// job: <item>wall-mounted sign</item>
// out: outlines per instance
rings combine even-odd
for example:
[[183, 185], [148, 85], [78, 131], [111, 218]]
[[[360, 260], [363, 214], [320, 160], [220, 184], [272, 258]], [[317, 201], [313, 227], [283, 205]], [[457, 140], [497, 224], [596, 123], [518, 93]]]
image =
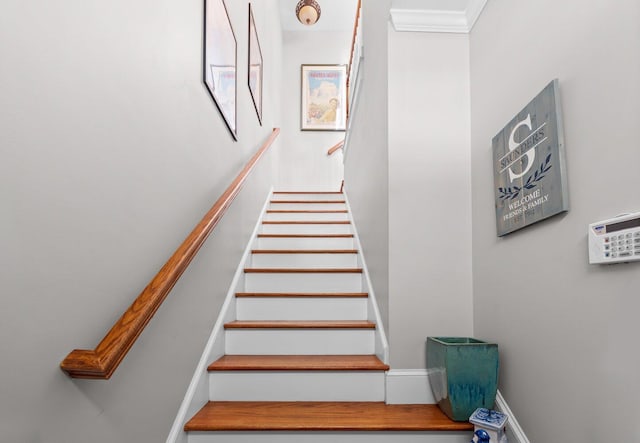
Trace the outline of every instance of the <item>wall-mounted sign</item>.
[[568, 196], [567, 191], [563, 131], [559, 98], [558, 79], [551, 82], [492, 139], [497, 235], [502, 236], [531, 224], [568, 210]]

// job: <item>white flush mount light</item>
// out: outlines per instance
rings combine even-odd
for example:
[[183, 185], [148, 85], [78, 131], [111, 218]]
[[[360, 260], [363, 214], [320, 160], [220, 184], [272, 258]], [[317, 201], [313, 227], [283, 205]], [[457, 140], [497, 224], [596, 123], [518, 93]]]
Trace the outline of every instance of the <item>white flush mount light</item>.
[[302, 24], [307, 25], [312, 25], [316, 23], [319, 19], [321, 14], [321, 9], [318, 3], [314, 0], [300, 0], [296, 7], [296, 15], [298, 19]]

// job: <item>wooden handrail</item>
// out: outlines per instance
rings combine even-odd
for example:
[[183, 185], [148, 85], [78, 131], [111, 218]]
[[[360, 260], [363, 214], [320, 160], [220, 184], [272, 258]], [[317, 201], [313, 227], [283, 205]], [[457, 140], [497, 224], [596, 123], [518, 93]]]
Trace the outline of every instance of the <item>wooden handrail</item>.
[[144, 328], [150, 320], [214, 228], [221, 219], [241, 189], [246, 179], [258, 161], [278, 136], [280, 129], [275, 127], [269, 137], [185, 240], [174, 253], [128, 309], [120, 318], [94, 350], [73, 350], [61, 363], [61, 369], [73, 378], [109, 379]]
[[353, 58], [355, 50], [355, 47], [357, 35], [358, 24], [361, 12], [361, 0], [358, 0], [356, 14], [353, 31], [352, 36], [351, 48], [350, 57], [349, 67], [350, 69], [353, 62]]
[[[350, 96], [351, 80], [351, 68], [352, 68], [355, 49], [358, 27], [359, 20], [361, 13], [361, 0], [358, 0], [356, 14], [353, 31], [352, 37], [350, 57], [349, 62], [347, 76], [346, 86], [347, 94], [347, 98], [351, 97]], [[350, 111], [350, 104], [348, 99], [346, 113], [348, 118]]]
[[344, 140], [343, 140], [339, 142], [338, 142], [327, 151], [327, 155], [330, 156], [335, 152], [340, 149], [344, 146]]

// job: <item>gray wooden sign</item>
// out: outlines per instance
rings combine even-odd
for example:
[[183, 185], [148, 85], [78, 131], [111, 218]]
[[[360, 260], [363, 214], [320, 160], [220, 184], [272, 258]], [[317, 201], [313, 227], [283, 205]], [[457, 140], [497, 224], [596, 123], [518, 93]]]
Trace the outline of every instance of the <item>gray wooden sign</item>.
[[497, 235], [502, 236], [549, 217], [568, 210], [568, 201], [562, 120], [559, 100], [558, 79], [551, 82], [493, 138], [494, 183]]

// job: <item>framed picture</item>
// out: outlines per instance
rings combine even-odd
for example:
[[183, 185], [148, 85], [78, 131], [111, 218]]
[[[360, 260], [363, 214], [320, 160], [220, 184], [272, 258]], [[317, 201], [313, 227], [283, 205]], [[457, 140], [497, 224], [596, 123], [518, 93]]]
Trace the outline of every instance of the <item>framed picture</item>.
[[249, 4], [249, 33], [248, 46], [249, 50], [248, 71], [248, 84], [251, 95], [257, 114], [261, 126], [262, 124], [262, 99], [263, 77], [263, 60], [260, 46], [254, 20], [251, 4]]
[[301, 131], [344, 131], [346, 127], [346, 65], [301, 65]]
[[494, 172], [494, 183], [497, 235], [502, 236], [565, 211], [569, 209], [568, 199], [565, 154], [561, 108], [559, 101], [559, 80], [553, 80], [492, 139]]
[[224, 0], [205, 0], [204, 23], [203, 80], [233, 138], [237, 141], [237, 111], [236, 107], [237, 61], [237, 44], [228, 14]]

